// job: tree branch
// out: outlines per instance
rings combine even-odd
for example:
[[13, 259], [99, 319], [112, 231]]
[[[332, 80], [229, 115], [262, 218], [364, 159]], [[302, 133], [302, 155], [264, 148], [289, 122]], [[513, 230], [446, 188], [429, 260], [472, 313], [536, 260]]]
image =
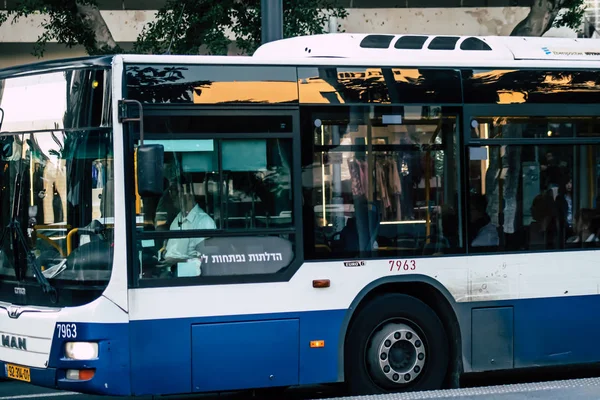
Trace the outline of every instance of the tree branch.
[[[511, 33], [510, 36], [541, 36], [554, 26], [567, 26], [571, 28], [577, 27], [582, 20], [585, 9], [585, 0], [534, 0], [528, 15], [525, 19], [517, 24]], [[558, 14], [564, 9], [568, 11], [557, 20]]]
[[558, 13], [558, 9], [554, 11], [554, 4], [548, 0], [534, 0], [529, 13], [526, 18], [519, 23], [511, 32], [511, 36], [541, 36], [548, 30]]
[[88, 5], [82, 5], [78, 3], [77, 6], [77, 14], [88, 26], [93, 33], [96, 43], [96, 48], [99, 50], [105, 48], [113, 48], [117, 47], [117, 43], [115, 41], [98, 8]]

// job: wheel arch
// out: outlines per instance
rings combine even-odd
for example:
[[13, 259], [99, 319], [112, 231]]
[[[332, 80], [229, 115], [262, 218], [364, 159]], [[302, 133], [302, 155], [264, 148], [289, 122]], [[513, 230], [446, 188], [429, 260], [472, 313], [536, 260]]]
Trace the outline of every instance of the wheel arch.
[[462, 333], [460, 327], [454, 299], [448, 290], [438, 281], [428, 276], [422, 275], [406, 275], [383, 277], [370, 283], [361, 290], [355, 298], [348, 309], [340, 330], [338, 356], [338, 381], [342, 383], [345, 379], [344, 361], [345, 347], [348, 332], [355, 318], [364, 306], [379, 295], [392, 293], [405, 294], [417, 298], [429, 306], [438, 316], [442, 322], [449, 338], [451, 363], [446, 382], [451, 387], [458, 387], [458, 380], [463, 371]]

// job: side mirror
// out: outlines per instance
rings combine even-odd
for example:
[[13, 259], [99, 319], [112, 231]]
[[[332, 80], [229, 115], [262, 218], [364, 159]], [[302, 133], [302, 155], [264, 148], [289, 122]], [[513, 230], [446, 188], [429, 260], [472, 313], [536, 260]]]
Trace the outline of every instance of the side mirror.
[[141, 145], [137, 150], [137, 178], [138, 192], [141, 197], [161, 196], [164, 191], [164, 180], [163, 176], [164, 158], [164, 149], [163, 145], [154, 144], [150, 145]]

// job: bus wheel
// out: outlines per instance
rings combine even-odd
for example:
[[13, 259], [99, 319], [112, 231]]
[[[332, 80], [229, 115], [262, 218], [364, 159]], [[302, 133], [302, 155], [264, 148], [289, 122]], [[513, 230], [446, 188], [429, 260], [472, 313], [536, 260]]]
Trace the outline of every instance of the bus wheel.
[[361, 310], [352, 324], [347, 336], [345, 350], [345, 363], [346, 383], [352, 395], [423, 390], [432, 390], [441, 388], [449, 366], [449, 345], [443, 324], [433, 310], [420, 300], [410, 296], [399, 294], [386, 294], [371, 301]]

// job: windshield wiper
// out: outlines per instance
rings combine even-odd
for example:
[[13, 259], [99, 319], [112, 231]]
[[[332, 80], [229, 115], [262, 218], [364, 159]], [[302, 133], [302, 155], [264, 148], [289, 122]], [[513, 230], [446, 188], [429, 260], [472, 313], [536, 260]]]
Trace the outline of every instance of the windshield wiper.
[[49, 294], [52, 303], [58, 302], [58, 294], [55, 288], [49, 282], [43, 274], [33, 251], [28, 246], [20, 225], [19, 219], [19, 203], [21, 199], [22, 191], [22, 179], [24, 175], [24, 171], [18, 171], [15, 178], [16, 189], [13, 195], [10, 223], [5, 228], [0, 239], [0, 243], [3, 243], [5, 232], [10, 232], [12, 243], [12, 249], [14, 253], [15, 270], [15, 274], [18, 281], [22, 280], [26, 277], [27, 269], [21, 265], [18, 248], [21, 247], [25, 252], [27, 260], [27, 267], [32, 266], [35, 277], [44, 292]]
[[[27, 257], [27, 264], [33, 268], [34, 275], [41, 287], [44, 293], [49, 293], [51, 302], [56, 303], [58, 299], [58, 294], [56, 290], [49, 282], [43, 274], [39, 265], [38, 264], [37, 259], [33, 251], [29, 249], [18, 220], [13, 219], [5, 229], [6, 229], [2, 236], [5, 234], [7, 229], [10, 233], [14, 243], [15, 240], [20, 243]], [[24, 278], [26, 274], [26, 271], [21, 270], [21, 273], [17, 274], [17, 277]], [[15, 258], [15, 268], [20, 268], [18, 265], [19, 263], [16, 256]]]

